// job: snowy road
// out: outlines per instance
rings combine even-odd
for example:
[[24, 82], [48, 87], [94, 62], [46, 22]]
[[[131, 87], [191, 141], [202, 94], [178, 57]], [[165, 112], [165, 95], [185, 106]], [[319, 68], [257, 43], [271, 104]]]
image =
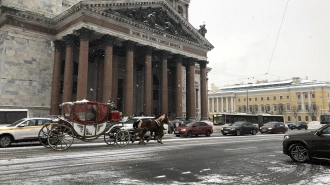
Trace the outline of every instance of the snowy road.
[[66, 151], [58, 152], [41, 146], [19, 147], [0, 149], [0, 165], [1, 171], [0, 180], [1, 184], [110, 184], [302, 184], [330, 184], [330, 167], [329, 163], [317, 164], [300, 164], [292, 162], [288, 156], [282, 154], [282, 144], [283, 134], [272, 135], [268, 135], [213, 137], [179, 138], [166, 139], [163, 146], [151, 140], [146, 146], [141, 146], [136, 143], [130, 144], [126, 147], [107, 146], [103, 143], [91, 143], [75, 144]]

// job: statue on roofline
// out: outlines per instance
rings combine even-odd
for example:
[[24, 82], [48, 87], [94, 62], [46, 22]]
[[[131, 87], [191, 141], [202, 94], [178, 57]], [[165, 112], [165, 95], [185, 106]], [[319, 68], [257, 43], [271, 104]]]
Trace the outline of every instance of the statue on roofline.
[[207, 33], [207, 29], [205, 27], [205, 23], [202, 25], [200, 25], [200, 29], [198, 31], [204, 38], [206, 33]]

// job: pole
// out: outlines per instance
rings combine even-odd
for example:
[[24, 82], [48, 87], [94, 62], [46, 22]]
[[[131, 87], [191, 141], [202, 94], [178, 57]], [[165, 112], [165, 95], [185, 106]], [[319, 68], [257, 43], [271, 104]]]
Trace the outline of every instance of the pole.
[[249, 113], [248, 100], [248, 88], [247, 91], [247, 113]]

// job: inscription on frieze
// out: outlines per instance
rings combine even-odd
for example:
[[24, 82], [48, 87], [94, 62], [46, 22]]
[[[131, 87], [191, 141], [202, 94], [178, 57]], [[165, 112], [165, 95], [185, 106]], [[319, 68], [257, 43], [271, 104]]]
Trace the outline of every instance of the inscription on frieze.
[[180, 49], [182, 49], [180, 45], [176, 44], [163, 40], [152, 37], [149, 36], [138, 32], [134, 32], [133, 30], [132, 35], [133, 35], [146, 40], [159, 43], [175, 48]]

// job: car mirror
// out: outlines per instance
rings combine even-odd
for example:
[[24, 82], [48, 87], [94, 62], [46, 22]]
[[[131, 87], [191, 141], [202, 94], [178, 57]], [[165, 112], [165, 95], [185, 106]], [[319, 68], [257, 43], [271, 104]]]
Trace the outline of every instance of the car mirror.
[[321, 136], [322, 135], [321, 131], [318, 131], [315, 133], [319, 136]]
[[24, 126], [26, 125], [22, 124], [17, 127], [26, 127]]

